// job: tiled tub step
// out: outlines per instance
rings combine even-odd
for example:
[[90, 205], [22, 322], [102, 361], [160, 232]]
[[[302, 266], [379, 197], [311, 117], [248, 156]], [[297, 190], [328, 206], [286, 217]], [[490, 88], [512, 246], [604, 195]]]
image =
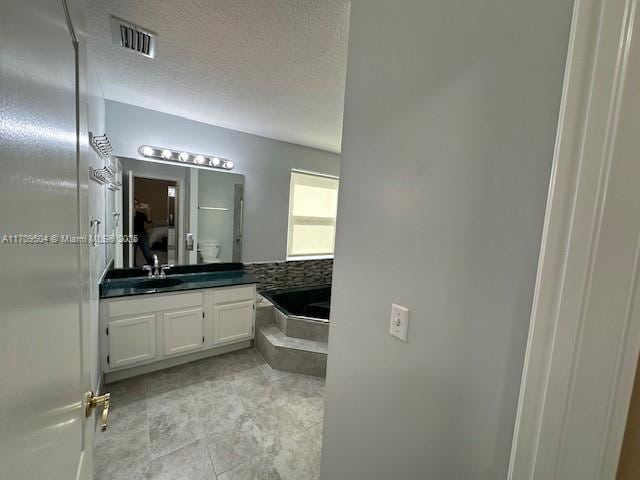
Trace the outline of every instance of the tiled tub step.
[[291, 317], [284, 314], [276, 308], [273, 308], [274, 321], [277, 326], [286, 336], [309, 340], [313, 340], [323, 342], [327, 342], [329, 333], [329, 323], [310, 319], [305, 319], [301, 317]]
[[272, 368], [298, 373], [322, 377], [326, 376], [327, 342], [296, 338], [287, 336], [274, 324], [266, 325], [257, 325], [255, 340], [256, 347]]

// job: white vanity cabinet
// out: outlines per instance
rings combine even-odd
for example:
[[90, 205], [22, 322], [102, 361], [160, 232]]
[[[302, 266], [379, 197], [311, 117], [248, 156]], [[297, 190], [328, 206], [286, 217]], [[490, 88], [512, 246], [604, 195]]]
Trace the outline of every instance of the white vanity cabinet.
[[106, 329], [108, 344], [108, 352], [107, 361], [109, 366], [113, 368], [119, 368], [155, 359], [156, 353], [156, 316], [152, 314], [119, 318], [108, 321]]
[[249, 301], [243, 302], [214, 306], [214, 324], [213, 335], [214, 345], [218, 345], [253, 338], [255, 307], [255, 302]]
[[107, 374], [135, 367], [152, 365], [158, 363], [159, 368], [164, 368], [160, 363], [175, 362], [176, 357], [194, 356], [198, 358], [216, 354], [223, 347], [251, 340], [254, 336], [256, 287], [252, 284], [236, 286], [112, 298], [100, 300], [100, 320], [102, 369]]
[[254, 337], [255, 301], [255, 286], [245, 286], [247, 287], [232, 289], [224, 289], [214, 292], [213, 323], [213, 345], [220, 345], [250, 339]]
[[204, 309], [200, 306], [199, 308], [163, 313], [162, 318], [164, 338], [164, 355], [175, 355], [200, 350], [204, 347], [205, 342], [204, 327]]

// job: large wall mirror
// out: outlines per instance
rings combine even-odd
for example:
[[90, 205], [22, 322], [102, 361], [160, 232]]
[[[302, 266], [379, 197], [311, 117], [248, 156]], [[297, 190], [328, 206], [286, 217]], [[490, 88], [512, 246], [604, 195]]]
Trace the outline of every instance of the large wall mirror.
[[244, 175], [206, 169], [170, 165], [134, 159], [121, 158], [123, 176], [122, 203], [122, 235], [136, 235], [138, 243], [124, 243], [117, 248], [122, 248], [122, 266], [116, 263], [116, 267], [140, 268], [144, 265], [153, 263], [156, 256], [161, 264], [187, 264], [242, 262], [242, 243]]

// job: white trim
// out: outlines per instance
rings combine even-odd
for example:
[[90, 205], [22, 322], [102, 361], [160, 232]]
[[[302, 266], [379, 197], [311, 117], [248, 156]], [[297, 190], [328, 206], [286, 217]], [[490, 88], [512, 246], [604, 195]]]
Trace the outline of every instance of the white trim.
[[287, 256], [286, 261], [298, 261], [313, 260], [332, 259], [334, 258], [334, 254], [327, 254], [323, 255], [322, 254], [318, 255], [307, 255], [291, 256]]
[[103, 282], [106, 275], [113, 267], [114, 269], [114, 260], [113, 258], [109, 260], [108, 259], [106, 266], [103, 267], [103, 270], [98, 280], [98, 285], [102, 283]]
[[[124, 201], [123, 174], [123, 169], [119, 158], [115, 157], [118, 167], [117, 180], [121, 185], [121, 189], [114, 192], [115, 198], [115, 213], [118, 213], [116, 231], [117, 238], [122, 238], [124, 230], [124, 214], [123, 205]], [[114, 260], [114, 268], [124, 268], [124, 246], [117, 243], [115, 247]]]
[[189, 232], [185, 232], [184, 238], [182, 242], [186, 248], [186, 233], [191, 233], [193, 237], [193, 249], [187, 252], [187, 264], [198, 264], [198, 229], [199, 215], [197, 205], [198, 207], [199, 187], [199, 174], [197, 169], [189, 170]]
[[299, 173], [315, 176], [339, 180], [339, 176], [328, 174], [312, 171], [301, 169], [296, 168], [292, 168], [291, 167], [290, 172]]
[[[133, 215], [134, 205], [134, 177], [133, 170], [129, 169], [127, 173], [127, 179], [128, 191], [127, 200], [128, 222], [127, 234], [132, 238], [133, 237], [134, 223]], [[134, 245], [132, 241], [129, 241], [125, 244], [127, 245], [128, 257], [127, 268], [133, 268], [134, 264], [133, 256], [134, 254]]]
[[[319, 253], [313, 254], [300, 254], [298, 255], [290, 253], [293, 240], [293, 227], [295, 223], [294, 219], [302, 217], [293, 216], [294, 198], [294, 174], [298, 174], [330, 179], [338, 181], [338, 190], [339, 188], [339, 177], [331, 175], [308, 171], [299, 169], [291, 168], [289, 180], [289, 197], [288, 212], [287, 229], [286, 260], [288, 261], [333, 258], [334, 252]], [[328, 225], [334, 226], [334, 251], [335, 249], [335, 237], [337, 213], [333, 218], [307, 217], [308, 218], [317, 218]]]
[[[634, 26], [638, 0], [576, 0], [554, 160], [530, 327], [508, 476], [510, 480], [611, 480], [615, 477], [640, 345], [640, 300], [638, 296], [638, 273], [640, 258], [640, 222], [637, 217], [640, 189], [629, 187], [632, 180], [640, 177], [636, 164], [632, 161], [640, 150], [640, 139], [619, 127], [638, 123], [639, 112], [628, 106], [638, 104], [637, 78], [631, 78], [636, 92], [625, 90], [625, 81], [629, 75], [639, 76], [638, 65], [628, 68], [631, 58], [629, 50], [633, 45], [636, 58], [640, 47], [638, 27]], [[627, 296], [625, 301], [608, 302], [606, 288]], [[630, 218], [621, 228], [604, 227], [611, 218]], [[626, 268], [605, 269], [613, 262], [627, 261]], [[599, 309], [606, 310], [606, 326]]]
[[[183, 240], [185, 228], [185, 201], [186, 197], [185, 192], [185, 183], [184, 178], [177, 176], [158, 174], [137, 174], [133, 170], [133, 177], [131, 183], [135, 190], [135, 179], [137, 178], [157, 180], [174, 181], [178, 188], [178, 223], [176, 243], [177, 245], [177, 259], [176, 264], [180, 265], [185, 263], [184, 254], [185, 245]], [[133, 212], [133, 206], [130, 204], [131, 212]]]

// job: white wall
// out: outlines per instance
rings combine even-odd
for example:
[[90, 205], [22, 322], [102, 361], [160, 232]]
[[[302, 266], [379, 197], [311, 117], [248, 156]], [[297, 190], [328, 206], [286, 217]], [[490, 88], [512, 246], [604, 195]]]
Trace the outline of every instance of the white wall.
[[[91, 380], [93, 388], [97, 391], [101, 380], [101, 370], [99, 358], [99, 281], [103, 273], [115, 254], [115, 245], [109, 244], [101, 244], [89, 247], [89, 296], [90, 320], [89, 324], [91, 344]], [[87, 129], [97, 135], [103, 135], [105, 131], [105, 104], [101, 86], [93, 62], [93, 57], [89, 56], [87, 64]], [[105, 186], [89, 180], [88, 185], [88, 216], [101, 220], [99, 235], [107, 234], [113, 219], [112, 213], [113, 197], [114, 193]], [[94, 168], [99, 169], [105, 167], [105, 162], [90, 148], [89, 163]], [[86, 219], [88, 225], [90, 219]], [[88, 171], [83, 173], [88, 175]]]
[[244, 262], [282, 260], [286, 258], [289, 175], [290, 168], [297, 168], [335, 175], [339, 174], [339, 156], [335, 154], [201, 123], [175, 116], [116, 102], [106, 101], [107, 131], [114, 147], [114, 155], [135, 158], [141, 158], [137, 151], [140, 145], [147, 144], [221, 156], [233, 160], [236, 165], [234, 172], [245, 175], [244, 209], [243, 258]]
[[[506, 478], [558, 114], [571, 13], [571, 0], [404, 1], [353, 0], [352, 4], [335, 267], [332, 306], [321, 480], [365, 479], [370, 480], [496, 480]], [[387, 335], [392, 301], [411, 309], [408, 344]]]

